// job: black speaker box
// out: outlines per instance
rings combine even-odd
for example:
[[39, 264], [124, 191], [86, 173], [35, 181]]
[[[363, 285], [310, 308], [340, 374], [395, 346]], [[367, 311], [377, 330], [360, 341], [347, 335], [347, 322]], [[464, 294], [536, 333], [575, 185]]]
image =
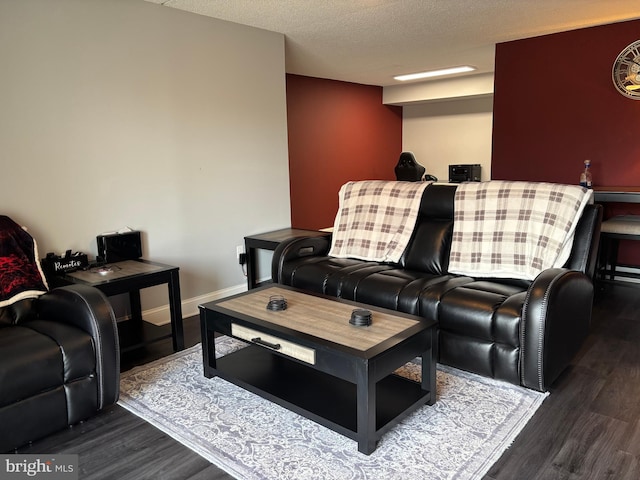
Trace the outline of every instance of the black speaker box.
[[131, 231], [131, 232], [102, 235], [96, 236], [97, 242], [98, 256], [103, 258], [105, 262], [110, 263], [126, 260], [137, 259], [142, 256], [141, 235], [139, 231]]
[[462, 165], [449, 165], [449, 183], [476, 182], [481, 182], [481, 164], [464, 164]]

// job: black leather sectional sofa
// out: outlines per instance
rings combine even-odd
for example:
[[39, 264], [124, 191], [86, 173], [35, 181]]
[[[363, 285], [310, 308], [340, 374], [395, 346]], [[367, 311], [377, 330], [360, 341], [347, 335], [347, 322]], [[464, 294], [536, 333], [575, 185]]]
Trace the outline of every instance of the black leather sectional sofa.
[[0, 309], [0, 452], [9, 452], [27, 443], [84, 420], [117, 401], [119, 394], [120, 363], [116, 321], [108, 299], [97, 289], [80, 284], [52, 290], [36, 298], [26, 298]]
[[602, 206], [591, 204], [587, 205], [577, 226], [571, 256], [563, 268], [546, 269], [532, 281], [507, 279], [475, 278], [448, 273], [448, 265], [454, 218], [454, 197], [457, 186], [432, 184], [423, 192], [418, 219], [411, 240], [399, 262], [391, 264], [328, 256], [331, 240], [327, 238], [297, 238], [280, 244], [274, 253], [272, 267], [272, 281], [306, 290], [435, 319], [439, 324], [439, 362], [458, 368], [544, 392], [567, 366], [582, 344], [589, 331], [594, 290], [592, 281], [596, 263], [602, 214]]

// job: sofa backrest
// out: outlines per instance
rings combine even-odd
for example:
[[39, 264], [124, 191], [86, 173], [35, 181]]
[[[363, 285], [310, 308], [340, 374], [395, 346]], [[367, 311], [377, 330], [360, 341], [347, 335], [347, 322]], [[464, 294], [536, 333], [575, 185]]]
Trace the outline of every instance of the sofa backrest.
[[[454, 221], [454, 201], [457, 185], [433, 184], [426, 188], [422, 198], [418, 217], [411, 241], [401, 259], [400, 263], [403, 268], [435, 274], [447, 273]], [[592, 278], [595, 270], [599, 241], [602, 206], [590, 204], [585, 209], [576, 229], [573, 247], [570, 257], [564, 266], [567, 268], [583, 272]]]
[[25, 298], [14, 303], [0, 308], [0, 326], [13, 325], [20, 322], [34, 318], [34, 310], [33, 306], [34, 298]]
[[596, 204], [588, 204], [585, 209], [576, 227], [574, 242], [570, 257], [564, 267], [582, 272], [593, 279], [595, 272], [599, 247], [600, 229], [602, 219], [603, 211], [602, 205]]
[[412, 238], [400, 262], [403, 268], [435, 274], [442, 274], [447, 272], [453, 225], [454, 207], [454, 197], [457, 186], [453, 185], [439, 185], [433, 184], [425, 189], [420, 206], [418, 217]]

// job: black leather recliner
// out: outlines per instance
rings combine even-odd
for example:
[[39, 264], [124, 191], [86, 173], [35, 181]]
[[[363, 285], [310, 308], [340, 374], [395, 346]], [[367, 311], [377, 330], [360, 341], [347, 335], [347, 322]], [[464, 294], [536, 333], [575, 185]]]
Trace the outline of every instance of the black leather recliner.
[[111, 307], [104, 294], [95, 288], [81, 285], [73, 285], [52, 290], [36, 298], [27, 298], [0, 309], [0, 452], [7, 452], [88, 418], [117, 401], [119, 394], [119, 351], [116, 321]]
[[399, 262], [393, 264], [329, 257], [330, 238], [299, 238], [280, 244], [273, 254], [272, 281], [310, 291], [421, 316], [438, 321], [439, 349], [439, 362], [486, 376], [545, 392], [575, 355], [588, 334], [593, 300], [593, 279], [598, 248], [602, 208], [598, 205], [587, 205], [577, 226], [571, 255], [564, 267], [545, 270], [533, 281], [468, 277], [448, 273], [448, 265], [454, 219], [454, 198], [456, 185], [432, 185], [425, 189], [412, 239]]

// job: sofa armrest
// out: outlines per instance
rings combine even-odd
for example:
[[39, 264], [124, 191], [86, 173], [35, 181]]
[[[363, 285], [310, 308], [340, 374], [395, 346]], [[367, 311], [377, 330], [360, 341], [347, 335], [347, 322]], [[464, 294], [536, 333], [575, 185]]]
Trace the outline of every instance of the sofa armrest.
[[116, 320], [112, 308], [105, 295], [96, 288], [84, 285], [71, 285], [54, 289], [39, 297], [35, 303], [38, 319], [63, 323], [71, 325], [86, 332], [92, 337], [96, 354], [96, 368], [99, 381], [99, 392], [98, 405], [100, 409], [117, 402], [119, 394], [120, 366], [120, 353]]
[[312, 256], [325, 256], [329, 252], [331, 244], [331, 235], [324, 237], [297, 237], [280, 243], [273, 253], [272, 262], [272, 280], [276, 283], [282, 283], [282, 268], [284, 263], [298, 258], [302, 258]]
[[571, 254], [567, 262], [564, 267], [586, 273], [592, 280], [594, 277], [597, 261], [600, 239], [601, 224], [603, 212], [602, 205], [594, 204], [590, 204], [586, 206], [581, 218], [577, 225]]
[[591, 319], [593, 298], [593, 284], [587, 275], [578, 271], [561, 268], [544, 270], [534, 281], [528, 291], [522, 312], [521, 345], [521, 378], [523, 386], [545, 392], [579, 350], [588, 333]]

